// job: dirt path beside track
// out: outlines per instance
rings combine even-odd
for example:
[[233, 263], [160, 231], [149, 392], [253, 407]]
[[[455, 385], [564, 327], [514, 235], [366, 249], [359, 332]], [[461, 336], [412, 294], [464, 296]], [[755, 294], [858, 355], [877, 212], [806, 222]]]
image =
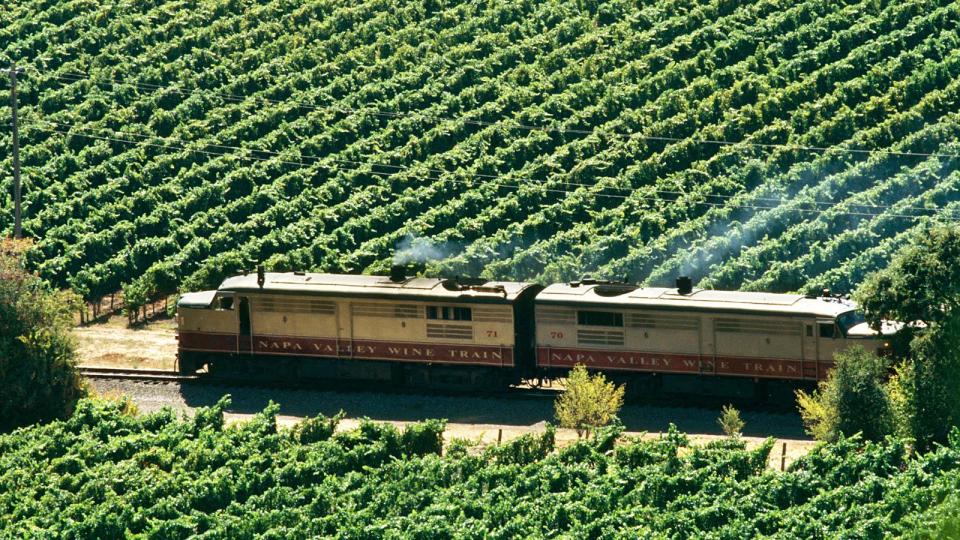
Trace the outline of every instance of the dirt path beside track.
[[81, 366], [111, 367], [141, 369], [174, 369], [177, 345], [176, 339], [175, 324], [173, 320], [162, 320], [154, 322], [142, 328], [127, 328], [127, 317], [119, 316], [102, 323], [85, 326], [76, 327], [73, 333], [77, 340], [79, 362]]

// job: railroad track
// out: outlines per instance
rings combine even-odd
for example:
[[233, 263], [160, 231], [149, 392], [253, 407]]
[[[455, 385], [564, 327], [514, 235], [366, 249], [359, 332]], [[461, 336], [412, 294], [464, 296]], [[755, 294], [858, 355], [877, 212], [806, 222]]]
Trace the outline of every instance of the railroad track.
[[469, 395], [480, 397], [502, 397], [538, 399], [546, 398], [553, 399], [561, 390], [557, 388], [513, 387], [509, 389], [489, 392], [473, 390], [466, 390], [461, 392], [415, 388], [378, 387], [366, 382], [336, 382], [317, 380], [281, 381], [260, 381], [247, 378], [206, 375], [182, 375], [170, 370], [159, 370], [124, 368], [92, 367], [80, 367], [79, 372], [84, 377], [96, 379], [128, 380], [145, 382], [196, 383], [211, 385], [226, 385], [257, 388], [307, 389], [325, 391], [383, 392], [413, 394], [423, 394], [427, 392], [434, 394]]
[[199, 377], [195, 375], [182, 375], [172, 371], [168, 370], [132, 369], [97, 367], [79, 367], [78, 370], [81, 375], [88, 378], [97, 379], [131, 380], [149, 382], [185, 382], [199, 380]]

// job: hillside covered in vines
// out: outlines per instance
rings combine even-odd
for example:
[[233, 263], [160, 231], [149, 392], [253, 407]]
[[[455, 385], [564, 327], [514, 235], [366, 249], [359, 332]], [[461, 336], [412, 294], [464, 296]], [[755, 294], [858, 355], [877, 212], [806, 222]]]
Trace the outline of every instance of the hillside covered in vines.
[[782, 472], [765, 468], [773, 439], [749, 451], [742, 439], [722, 439], [697, 447], [673, 429], [654, 440], [620, 436], [623, 427], [610, 427], [557, 451], [552, 429], [479, 450], [458, 439], [443, 444], [444, 422], [430, 421], [402, 428], [365, 421], [356, 429], [333, 431], [336, 419], [311, 418], [291, 429], [277, 427], [275, 403], [246, 423], [224, 426], [225, 400], [182, 421], [169, 408], [143, 417], [125, 414], [122, 404], [81, 401], [71, 418], [0, 435], [0, 517], [0, 534], [11, 537], [127, 538], [601, 538], [605, 539], [770, 538], [955, 538], [960, 524], [956, 486], [960, 478], [960, 433], [927, 455], [911, 454], [902, 442], [867, 443], [857, 437], [818, 447]]
[[[730, 0], [360, 1], [229, 0], [197, 3], [180, 0], [26, 0], [0, 6], [0, 65], [17, 62], [24, 191], [24, 231], [36, 241], [29, 261], [43, 277], [95, 299], [132, 283], [153, 295], [214, 286], [225, 276], [264, 260], [271, 270], [383, 271], [399, 250], [431, 258], [429, 272], [544, 281], [568, 279], [585, 273], [661, 285], [686, 272], [703, 286], [786, 291], [831, 288], [850, 291], [868, 272], [882, 267], [927, 221], [960, 219], [960, 3], [945, 1]], [[0, 234], [13, 230], [11, 133], [6, 120], [0, 131]], [[10, 118], [9, 99], [1, 99], [0, 118]]]

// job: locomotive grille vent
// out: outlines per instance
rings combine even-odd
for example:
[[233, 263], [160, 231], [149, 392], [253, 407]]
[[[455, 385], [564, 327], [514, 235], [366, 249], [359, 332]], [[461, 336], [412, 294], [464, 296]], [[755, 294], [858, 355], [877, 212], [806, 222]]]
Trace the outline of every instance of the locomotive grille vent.
[[422, 318], [422, 311], [420, 306], [411, 304], [388, 304], [366, 303], [354, 303], [351, 307], [351, 312], [353, 316], [360, 317], [402, 318]]
[[286, 314], [291, 313], [334, 315], [336, 311], [336, 305], [334, 302], [309, 299], [292, 299], [284, 298], [266, 297], [257, 299], [257, 304], [262, 312], [282, 313]]
[[536, 315], [536, 322], [548, 324], [576, 324], [576, 318], [575, 311], [568, 309], [542, 308], [537, 308]]
[[427, 337], [438, 339], [456, 339], [473, 340], [473, 330], [471, 326], [431, 323], [427, 323]]
[[590, 330], [580, 329], [577, 333], [579, 345], [613, 345], [622, 346], [624, 343], [624, 334], [622, 330]]
[[472, 308], [472, 320], [478, 322], [491, 322], [508, 323], [512, 322], [512, 314], [510, 308], [505, 308], [477, 307]]
[[700, 323], [699, 319], [671, 316], [656, 314], [642, 314], [635, 313], [627, 315], [626, 326], [634, 328], [654, 328], [674, 330], [696, 330], [700, 328]]
[[770, 334], [779, 335], [798, 336], [801, 332], [800, 326], [797, 322], [777, 321], [766, 321], [731, 319], [716, 319], [715, 324], [716, 332], [731, 333]]

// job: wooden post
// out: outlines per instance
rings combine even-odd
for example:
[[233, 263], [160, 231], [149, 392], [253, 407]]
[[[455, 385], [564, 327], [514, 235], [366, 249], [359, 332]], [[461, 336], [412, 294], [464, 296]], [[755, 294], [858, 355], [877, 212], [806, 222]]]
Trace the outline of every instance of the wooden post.
[[500, 445], [502, 441], [502, 428], [500, 428], [499, 427], [498, 432], [497, 444]]
[[786, 449], [786, 442], [782, 442], [781, 462], [780, 467], [781, 471], [785, 471]]
[[15, 64], [12, 64], [9, 71], [11, 90], [10, 94], [12, 123], [11, 122], [12, 134], [12, 164], [14, 180], [14, 237], [19, 239], [22, 235], [21, 216], [21, 185], [19, 151], [18, 114], [17, 85], [17, 76], [19, 72]]

